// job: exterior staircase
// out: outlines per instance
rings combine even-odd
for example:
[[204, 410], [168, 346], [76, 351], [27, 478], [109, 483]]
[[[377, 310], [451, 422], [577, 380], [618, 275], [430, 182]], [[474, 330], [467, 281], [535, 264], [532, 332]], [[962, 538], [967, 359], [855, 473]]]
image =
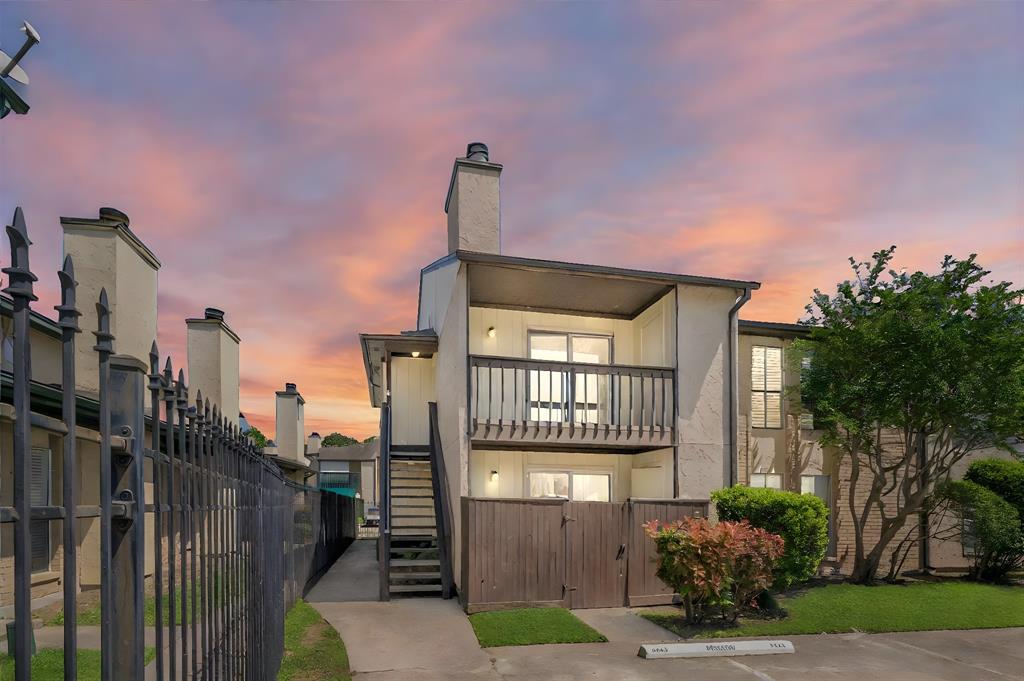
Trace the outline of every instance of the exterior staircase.
[[389, 595], [418, 596], [440, 596], [442, 591], [441, 566], [439, 552], [433, 480], [428, 446], [421, 450], [391, 450], [389, 467], [390, 493], [390, 539], [387, 584]]

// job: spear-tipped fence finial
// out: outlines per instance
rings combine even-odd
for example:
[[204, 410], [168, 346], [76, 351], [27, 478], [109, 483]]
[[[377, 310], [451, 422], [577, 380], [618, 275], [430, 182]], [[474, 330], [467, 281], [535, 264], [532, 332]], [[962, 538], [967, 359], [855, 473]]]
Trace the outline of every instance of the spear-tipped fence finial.
[[96, 304], [97, 314], [97, 331], [93, 332], [96, 339], [96, 344], [93, 349], [99, 352], [112, 354], [114, 350], [113, 346], [114, 336], [110, 331], [110, 311], [108, 297], [105, 288], [101, 288], [99, 299]]
[[61, 286], [61, 304], [54, 307], [58, 314], [58, 324], [61, 328], [73, 333], [79, 333], [78, 318], [81, 314], [76, 306], [76, 292], [78, 283], [75, 279], [72, 255], [66, 255], [62, 268], [58, 273]]
[[187, 407], [187, 387], [185, 382], [183, 369], [179, 368], [177, 380], [175, 388], [176, 396], [177, 408], [184, 411]]
[[38, 300], [33, 291], [33, 284], [38, 278], [30, 271], [29, 262], [29, 248], [31, 244], [27, 232], [27, 227], [21, 207], [16, 207], [12, 222], [6, 229], [10, 241], [11, 259], [11, 266], [2, 269], [3, 273], [8, 275], [9, 284], [3, 291], [14, 298], [20, 298], [29, 301]]

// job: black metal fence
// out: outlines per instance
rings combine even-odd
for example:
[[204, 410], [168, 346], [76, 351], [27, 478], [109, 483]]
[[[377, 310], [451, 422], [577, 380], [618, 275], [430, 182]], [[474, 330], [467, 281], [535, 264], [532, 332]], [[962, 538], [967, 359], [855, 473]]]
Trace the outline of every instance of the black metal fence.
[[[62, 335], [62, 403], [60, 420], [39, 415], [34, 409], [30, 335], [30, 317], [35, 277], [30, 270], [28, 230], [20, 207], [8, 229], [12, 255], [6, 291], [13, 301], [13, 367], [4, 393], [13, 401], [13, 506], [0, 507], [0, 521], [14, 524], [14, 659], [16, 681], [29, 681], [33, 641], [31, 607], [31, 523], [62, 521], [64, 653], [65, 679], [78, 678], [77, 600], [79, 541], [75, 519], [100, 519], [100, 573], [101, 678], [105, 681], [135, 679], [274, 679], [282, 661], [285, 611], [357, 535], [354, 499], [290, 482], [217, 407], [198, 394], [190, 396], [181, 370], [175, 378], [170, 358], [160, 372], [158, 349], [154, 341], [148, 367], [134, 357], [115, 354], [107, 294], [99, 293], [94, 349], [99, 373], [99, 506], [79, 505], [77, 481], [89, 471], [79, 471], [75, 437], [80, 409], [75, 390], [75, 345], [79, 330], [73, 262], [67, 257], [59, 274], [62, 294], [58, 322]], [[31, 504], [31, 428], [42, 420], [63, 436], [62, 506]], [[151, 580], [146, 575], [147, 523], [155, 562]], [[146, 629], [155, 638], [155, 657], [146, 671]], [[153, 486], [147, 499], [146, 482]]]

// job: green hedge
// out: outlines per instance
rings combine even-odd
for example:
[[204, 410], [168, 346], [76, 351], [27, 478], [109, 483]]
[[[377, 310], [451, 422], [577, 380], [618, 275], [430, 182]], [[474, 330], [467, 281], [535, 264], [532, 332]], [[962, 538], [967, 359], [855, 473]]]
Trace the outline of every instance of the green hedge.
[[961, 521], [964, 533], [973, 541], [974, 547], [971, 576], [986, 581], [1001, 581], [1008, 573], [1024, 567], [1024, 533], [1019, 515], [1013, 505], [988, 488], [968, 480], [947, 482], [937, 490], [937, 496], [949, 503]]
[[1019, 516], [1024, 522], [1024, 462], [1004, 459], [983, 459], [972, 463], [965, 474], [964, 479], [976, 483], [995, 493], [1014, 506]]
[[755, 526], [781, 536], [785, 543], [785, 552], [776, 569], [773, 588], [783, 590], [814, 575], [825, 556], [828, 544], [828, 510], [821, 499], [811, 494], [800, 494], [769, 489], [737, 486], [712, 492], [712, 496], [720, 520], [737, 521], [745, 519]]

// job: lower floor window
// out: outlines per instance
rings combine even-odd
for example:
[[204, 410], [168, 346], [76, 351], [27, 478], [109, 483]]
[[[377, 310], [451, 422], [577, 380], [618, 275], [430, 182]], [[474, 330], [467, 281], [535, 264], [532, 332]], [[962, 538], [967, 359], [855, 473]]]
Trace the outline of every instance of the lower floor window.
[[768, 488], [782, 490], [782, 475], [775, 473], [752, 473], [749, 486], [754, 487]]
[[829, 543], [827, 551], [829, 556], [836, 556], [836, 548], [833, 527], [831, 496], [831, 475], [801, 475], [801, 494], [812, 494], [818, 497], [823, 501], [828, 513], [828, 529]]
[[528, 474], [529, 494], [531, 498], [563, 498], [575, 501], [596, 501], [609, 502], [611, 495], [611, 474], [580, 473], [565, 471], [533, 471]]

